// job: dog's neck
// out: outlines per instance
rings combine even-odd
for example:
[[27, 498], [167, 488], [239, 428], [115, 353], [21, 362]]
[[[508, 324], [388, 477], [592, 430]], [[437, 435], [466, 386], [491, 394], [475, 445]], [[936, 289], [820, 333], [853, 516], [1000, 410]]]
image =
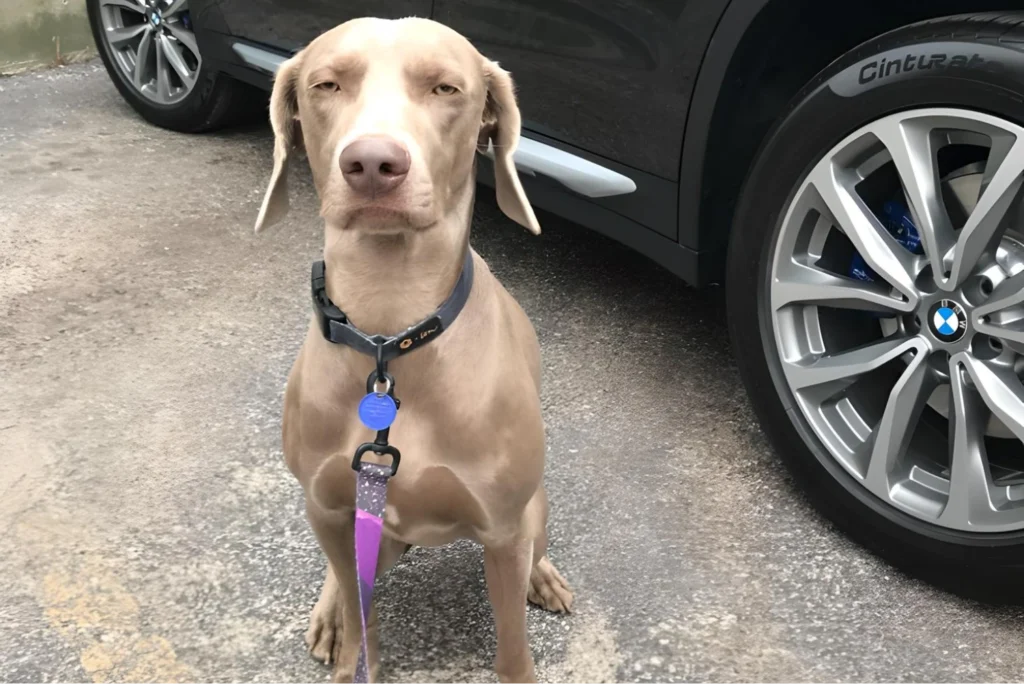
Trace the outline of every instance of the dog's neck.
[[326, 227], [324, 256], [327, 294], [334, 303], [343, 310], [354, 325], [367, 334], [394, 335], [430, 316], [452, 291], [461, 273], [468, 245], [475, 185], [470, 181], [452, 211], [433, 226], [421, 231], [406, 231], [390, 234], [369, 234], [356, 231], [343, 231], [330, 226]]

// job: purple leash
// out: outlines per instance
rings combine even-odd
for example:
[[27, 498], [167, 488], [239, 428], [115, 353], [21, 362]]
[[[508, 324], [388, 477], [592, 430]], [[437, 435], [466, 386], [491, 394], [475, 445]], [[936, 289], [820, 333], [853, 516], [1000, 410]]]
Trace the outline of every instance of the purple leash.
[[[377, 564], [382, 537], [388, 480], [397, 473], [401, 455], [398, 449], [388, 443], [390, 427], [396, 417], [400, 401], [394, 398], [394, 379], [386, 370], [386, 363], [378, 346], [377, 367], [367, 378], [367, 393], [358, 406], [359, 417], [365, 426], [378, 431], [374, 442], [365, 443], [357, 449], [352, 461], [352, 468], [357, 471], [356, 486], [356, 506], [354, 526], [355, 557], [361, 616], [362, 639], [353, 682], [369, 683], [368, 667], [367, 625], [371, 612]], [[392, 460], [389, 466], [362, 462], [363, 455], [371, 451], [376, 454], [390, 456]], [[383, 392], [376, 389], [379, 382], [384, 384]]]
[[361, 465], [357, 475], [355, 525], [355, 554], [359, 591], [362, 631], [362, 643], [356, 667], [354, 682], [369, 683], [368, 672], [367, 627], [371, 610], [375, 581], [377, 561], [382, 537], [382, 528], [386, 502], [386, 490], [388, 481], [392, 475], [392, 467], [366, 463]]

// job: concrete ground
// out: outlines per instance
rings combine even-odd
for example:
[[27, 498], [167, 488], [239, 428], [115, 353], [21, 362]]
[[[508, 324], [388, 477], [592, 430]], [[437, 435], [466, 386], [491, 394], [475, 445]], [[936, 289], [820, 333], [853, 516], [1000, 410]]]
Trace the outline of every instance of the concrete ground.
[[[121, 100], [97, 63], [0, 80], [0, 680], [190, 680], [323, 681], [329, 672], [305, 654], [302, 637], [325, 564], [303, 518], [299, 489], [282, 464], [279, 435], [281, 389], [308, 322], [308, 264], [319, 253], [321, 233], [308, 173], [300, 170], [293, 185], [293, 212], [281, 230], [257, 239], [251, 229], [270, 166], [271, 140], [264, 127], [191, 138], [145, 125]], [[553, 506], [551, 555], [577, 590], [577, 613], [565, 618], [530, 609], [530, 631], [541, 678], [548, 680], [833, 680], [996, 681], [1020, 679], [1024, 668], [1024, 633], [1020, 609], [993, 609], [963, 601], [906, 578], [832, 531], [795, 493], [754, 422], [728, 350], [719, 293], [692, 291], [636, 254], [567, 222], [543, 215], [544, 235], [534, 239], [497, 213], [490, 192], [480, 192], [473, 243], [531, 316], [541, 336], [545, 362], [544, 410], [549, 430], [548, 484]], [[462, 544], [410, 553], [380, 589], [384, 675], [388, 679], [490, 681], [494, 639], [478, 547]]]

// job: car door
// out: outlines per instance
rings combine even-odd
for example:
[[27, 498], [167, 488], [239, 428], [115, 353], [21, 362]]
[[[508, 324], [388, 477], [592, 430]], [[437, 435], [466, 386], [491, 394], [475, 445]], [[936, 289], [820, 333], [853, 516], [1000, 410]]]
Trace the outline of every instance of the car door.
[[220, 0], [219, 5], [231, 34], [245, 39], [288, 51], [296, 51], [322, 33], [349, 19], [365, 16], [376, 16], [384, 18], [398, 18], [410, 16], [430, 17], [432, 0], [309, 0]]
[[516, 82], [525, 128], [671, 182], [678, 178], [679, 160], [687, 103], [705, 43], [704, 37], [721, 11], [721, 3], [694, 0], [435, 0], [433, 18], [466, 35], [484, 54], [511, 71]]

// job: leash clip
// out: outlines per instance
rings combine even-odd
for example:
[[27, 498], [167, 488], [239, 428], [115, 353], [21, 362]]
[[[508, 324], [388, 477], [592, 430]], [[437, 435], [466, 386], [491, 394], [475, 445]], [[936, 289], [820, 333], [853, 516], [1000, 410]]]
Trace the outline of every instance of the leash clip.
[[[386, 394], [391, 396], [395, 400], [397, 405], [398, 400], [394, 398], [394, 380], [393, 376], [386, 372], [379, 374], [375, 371], [372, 371], [367, 380], [366, 389], [367, 394], [374, 393]], [[379, 383], [384, 383], [384, 389], [378, 392], [377, 387]]]
[[376, 346], [376, 369], [370, 373], [367, 380], [366, 387], [366, 393], [376, 392], [376, 385], [384, 382], [385, 388], [381, 394], [388, 394], [395, 402], [397, 409], [401, 404], [400, 400], [394, 396], [394, 388], [395, 384], [393, 376], [387, 372], [387, 361], [383, 359], [384, 347], [384, 340], [378, 339]]
[[392, 477], [396, 475], [400, 462], [401, 456], [400, 451], [395, 447], [386, 443], [382, 444], [374, 442], [362, 444], [356, 451], [352, 461], [352, 468], [357, 472], [361, 471], [362, 467], [362, 459], [363, 455], [370, 451], [378, 455], [386, 455], [392, 458], [390, 469], [390, 476]]
[[[378, 381], [382, 381], [387, 375], [387, 364], [384, 358], [384, 350], [385, 340], [379, 338], [376, 342], [376, 375]], [[393, 385], [393, 382], [389, 384]]]
[[396, 404], [396, 408], [400, 408], [401, 402], [398, 398], [394, 396], [395, 381], [393, 376], [385, 371], [382, 374], [375, 370], [370, 373], [367, 379], [366, 388], [366, 393], [369, 394], [377, 391], [376, 387], [378, 383], [383, 383], [385, 388], [381, 394], [386, 394], [392, 397]]

